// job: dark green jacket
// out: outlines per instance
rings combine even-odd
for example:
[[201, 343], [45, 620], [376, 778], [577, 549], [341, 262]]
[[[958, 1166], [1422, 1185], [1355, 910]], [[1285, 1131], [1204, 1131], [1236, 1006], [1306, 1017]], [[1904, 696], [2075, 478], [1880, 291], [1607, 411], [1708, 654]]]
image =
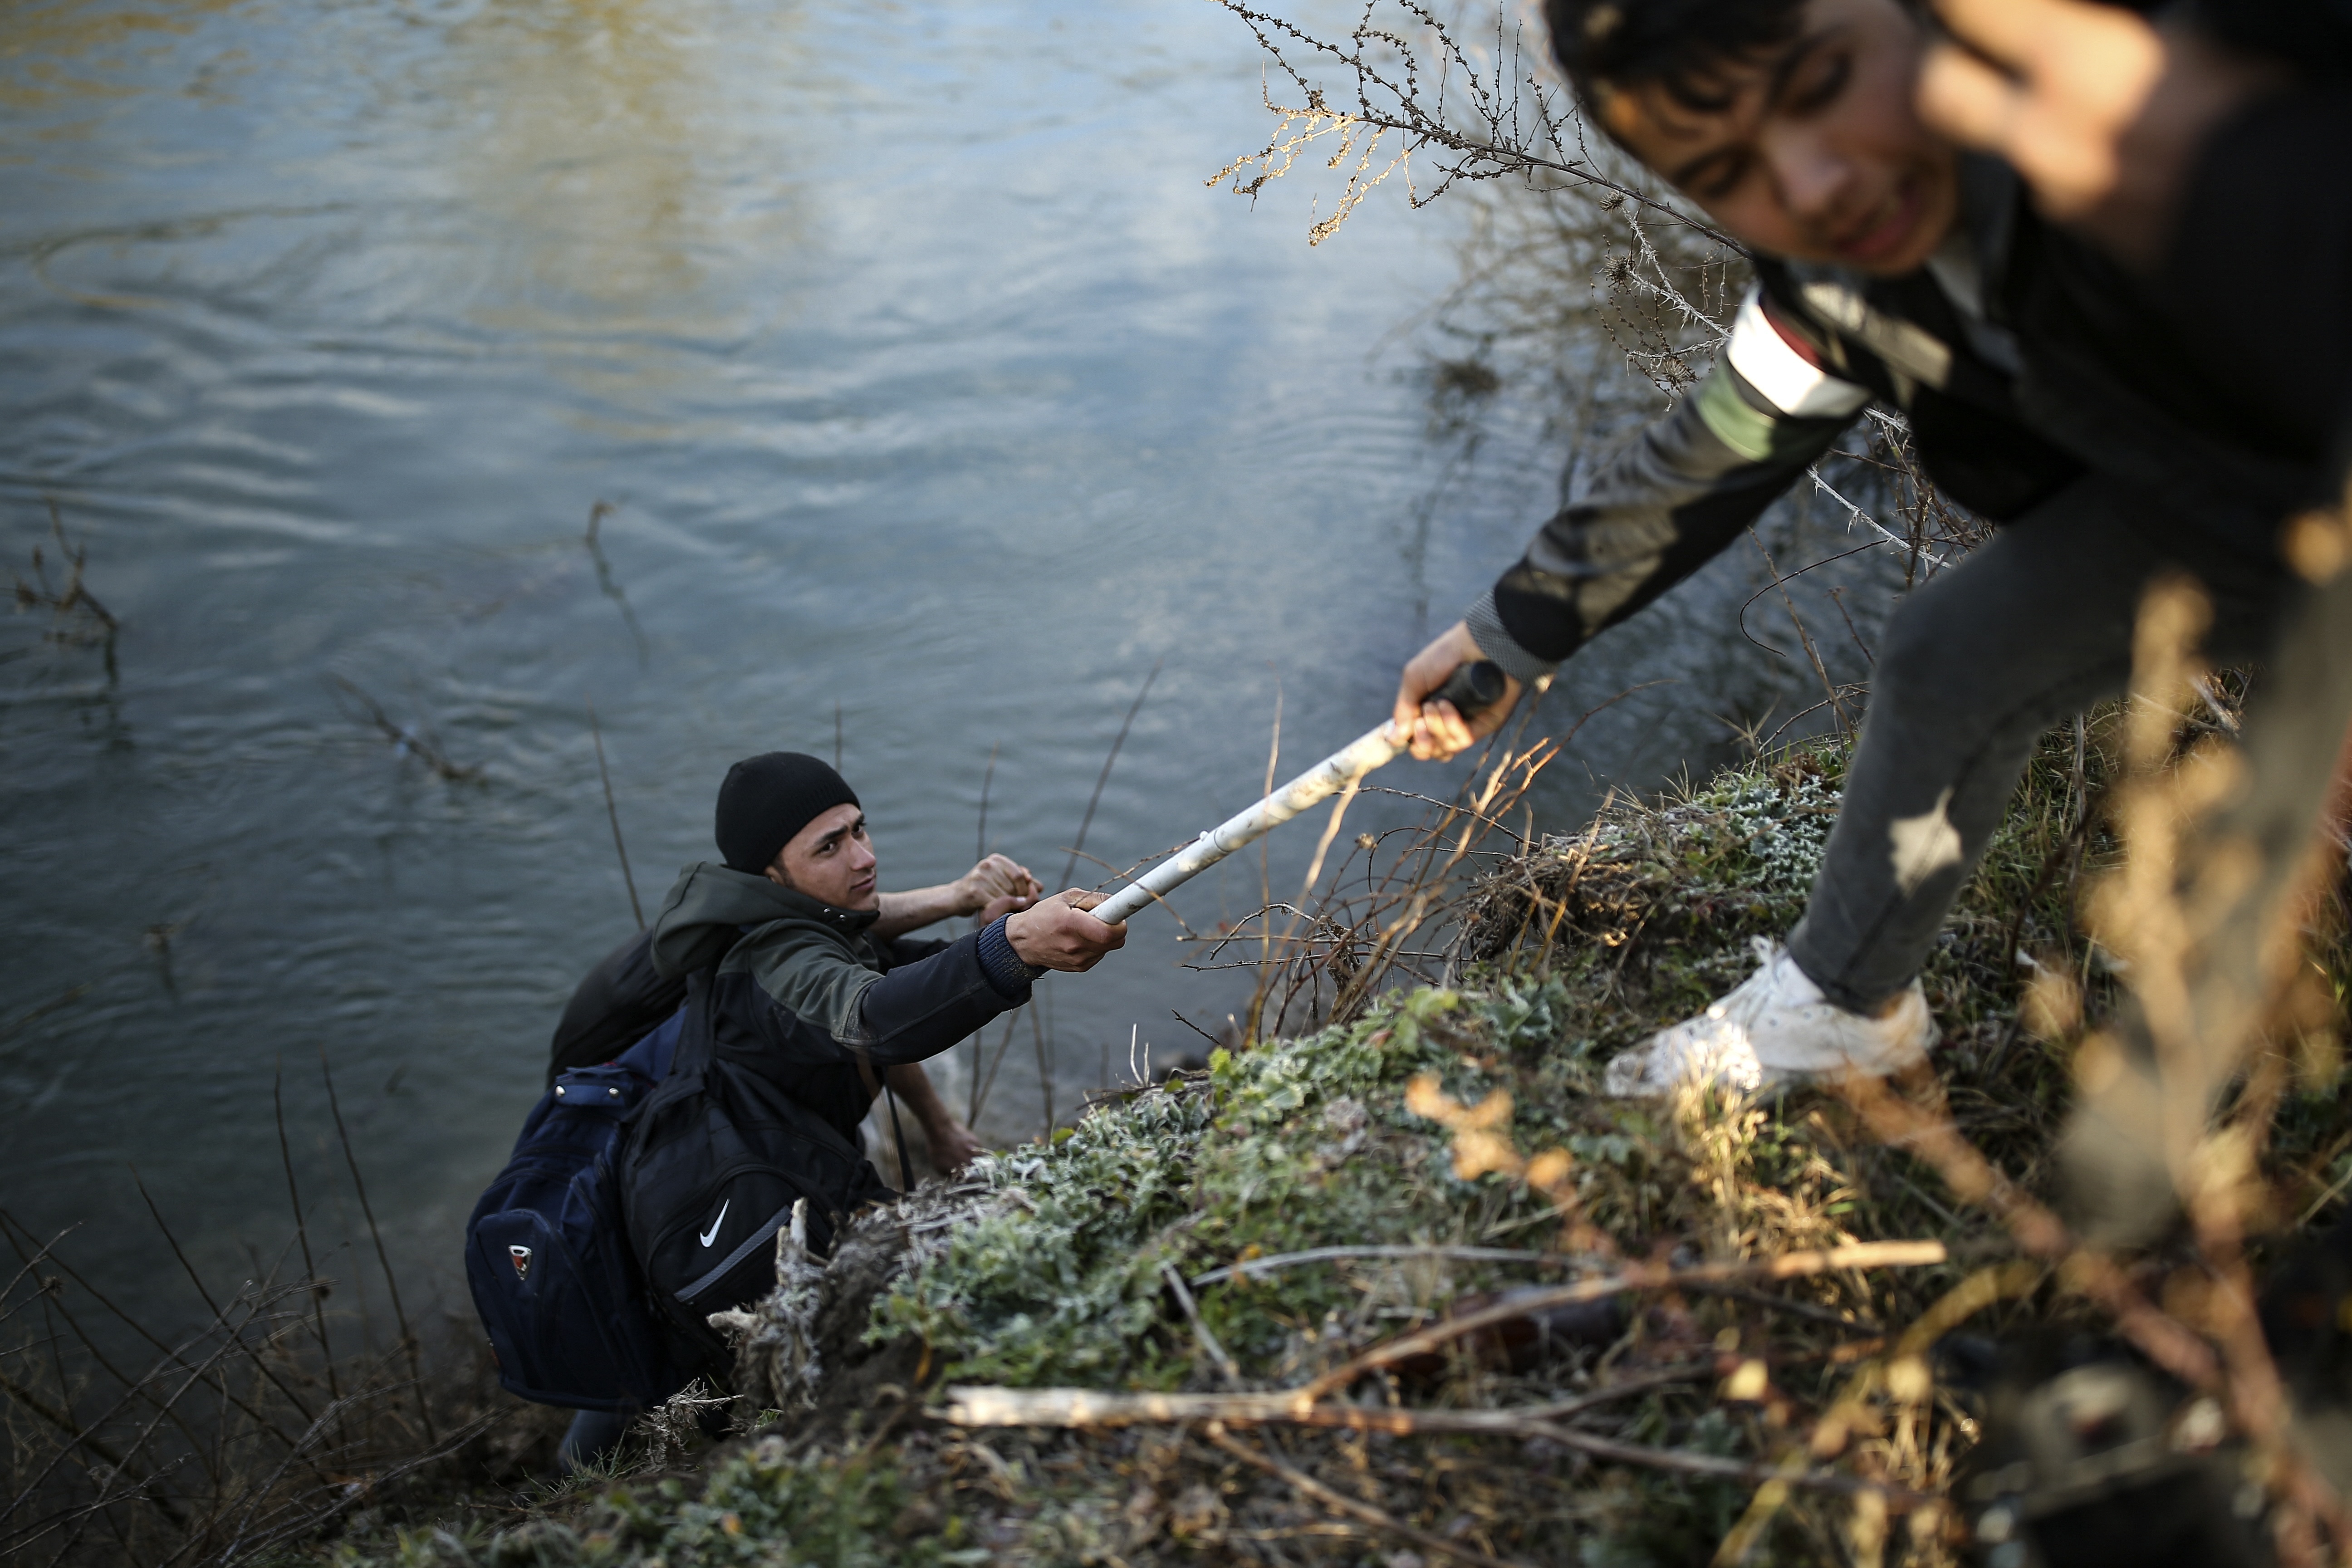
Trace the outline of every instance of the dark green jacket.
[[[877, 914], [840, 910], [758, 877], [709, 862], [684, 867], [653, 921], [651, 955], [656, 971], [669, 978], [716, 966], [721, 976], [746, 975], [777, 1005], [841, 1042], [866, 1038], [861, 1001], [892, 967], [894, 955], [867, 934]], [[899, 963], [941, 951], [950, 943], [929, 943], [914, 953], [898, 954]]]
[[559, 1028], [554, 1051], [557, 1068], [614, 1055], [677, 1008], [691, 973], [709, 973], [718, 1047], [823, 1115], [853, 1142], [872, 1100], [866, 1075], [940, 1054], [1031, 995], [1028, 980], [1018, 965], [988, 967], [980, 961], [981, 932], [945, 942], [873, 939], [874, 912], [842, 910], [757, 877], [708, 862], [684, 867], [647, 931], [617, 947], [582, 984]]

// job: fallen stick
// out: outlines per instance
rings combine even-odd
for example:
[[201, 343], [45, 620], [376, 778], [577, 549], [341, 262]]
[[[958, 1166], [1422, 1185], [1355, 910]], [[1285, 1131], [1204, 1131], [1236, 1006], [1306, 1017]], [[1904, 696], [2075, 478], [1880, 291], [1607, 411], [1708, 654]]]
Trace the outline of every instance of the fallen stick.
[[1020, 1390], [976, 1386], [950, 1387], [942, 1417], [954, 1425], [1076, 1426], [1177, 1423], [1213, 1419], [1244, 1424], [1271, 1421], [1352, 1426], [1389, 1414], [1341, 1405], [1319, 1412], [1321, 1399], [1371, 1371], [1432, 1351], [1481, 1329], [1556, 1306], [1571, 1305], [1632, 1290], [1798, 1278], [1837, 1269], [1928, 1266], [1947, 1261], [1947, 1248], [1936, 1240], [1864, 1243], [1745, 1262], [1697, 1266], [1682, 1269], [1635, 1264], [1616, 1274], [1522, 1295], [1386, 1342], [1337, 1369], [1294, 1389], [1233, 1394], [1116, 1394], [1084, 1389]]
[[1078, 1388], [1021, 1389], [971, 1385], [948, 1388], [940, 1417], [956, 1426], [1086, 1428], [1220, 1421], [1232, 1426], [1295, 1425], [1394, 1434], [1511, 1432], [1536, 1421], [1560, 1420], [1602, 1403], [1675, 1384], [1713, 1378], [1719, 1369], [1711, 1361], [1628, 1381], [1570, 1400], [1507, 1410], [1413, 1409], [1323, 1404], [1301, 1407], [1291, 1392], [1119, 1394]]
[[1291, 1397], [1307, 1406], [1374, 1371], [1495, 1325], [1554, 1307], [1572, 1305], [1633, 1290], [1675, 1289], [1682, 1285], [1791, 1279], [1840, 1269], [1931, 1266], [1947, 1261], [1947, 1247], [1937, 1241], [1897, 1241], [1856, 1244], [1746, 1262], [1704, 1265], [1676, 1270], [1661, 1265], [1631, 1264], [1620, 1273], [1519, 1295], [1480, 1310], [1435, 1323], [1390, 1341], [1294, 1390]]
[[1296, 1489], [1334, 1511], [1386, 1531], [1436, 1552], [1485, 1568], [1519, 1568], [1519, 1565], [1403, 1523], [1378, 1508], [1349, 1497], [1298, 1470], [1234, 1439], [1219, 1424], [1212, 1423], [1201, 1433], [1209, 1442], [1230, 1455], [1281, 1479]]
[[1275, 1424], [1346, 1429], [1399, 1436], [1492, 1436], [1539, 1438], [1601, 1458], [1649, 1468], [1759, 1484], [1776, 1479], [1786, 1485], [1845, 1495], [1875, 1494], [1899, 1512], [1932, 1500], [1931, 1495], [1888, 1483], [1827, 1471], [1786, 1472], [1773, 1464], [1632, 1444], [1564, 1426], [1559, 1422], [1592, 1405], [1673, 1383], [1712, 1376], [1717, 1369], [1710, 1363], [1633, 1381], [1568, 1402], [1501, 1410], [1402, 1409], [1328, 1404], [1300, 1406], [1288, 1393], [1230, 1394], [1113, 1394], [1081, 1389], [1020, 1389], [965, 1386], [949, 1388], [942, 1418], [958, 1426], [1095, 1428], [1136, 1425], [1203, 1426], [1204, 1429]]

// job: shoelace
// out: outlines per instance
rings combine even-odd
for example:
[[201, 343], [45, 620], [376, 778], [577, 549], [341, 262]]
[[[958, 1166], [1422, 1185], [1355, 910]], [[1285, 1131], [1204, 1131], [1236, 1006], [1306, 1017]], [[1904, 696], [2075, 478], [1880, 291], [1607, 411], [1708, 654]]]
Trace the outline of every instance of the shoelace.
[[1750, 946], [1759, 963], [1759, 970], [1731, 994], [1706, 1010], [1708, 1017], [1735, 1023], [1744, 1031], [1751, 1033], [1759, 1018], [1772, 1004], [1779, 986], [1778, 964], [1785, 958], [1785, 952], [1765, 937], [1750, 937]]

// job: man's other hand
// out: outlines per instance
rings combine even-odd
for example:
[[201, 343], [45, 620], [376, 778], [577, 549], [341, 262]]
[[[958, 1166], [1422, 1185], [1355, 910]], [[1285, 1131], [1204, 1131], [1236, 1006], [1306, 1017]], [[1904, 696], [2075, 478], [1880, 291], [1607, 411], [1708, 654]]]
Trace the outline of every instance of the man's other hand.
[[885, 1068], [885, 1082], [906, 1104], [922, 1129], [931, 1165], [941, 1173], [952, 1173], [985, 1150], [971, 1131], [950, 1113], [921, 1064], [896, 1064]]
[[930, 1163], [941, 1174], [954, 1174], [985, 1151], [984, 1146], [968, 1128], [950, 1116], [934, 1123], [926, 1123], [924, 1130]]
[[2184, 26], [2154, 25], [2121, 6], [2074, 0], [1936, 0], [1935, 11], [1958, 42], [1937, 44], [1924, 63], [1916, 93], [1921, 117], [1930, 127], [1962, 144], [2000, 155], [2024, 178], [2045, 215], [2080, 228], [2131, 265], [2152, 266], [2168, 238], [2200, 146], [2222, 118], [2276, 73], [2233, 56]]
[[1127, 929], [1125, 923], [1107, 924], [1086, 911], [1103, 902], [1106, 895], [1081, 889], [1067, 889], [1008, 918], [1004, 932], [1018, 957], [1027, 964], [1063, 972], [1082, 973], [1090, 969], [1108, 953], [1123, 946]]
[[1521, 682], [1507, 676], [1505, 697], [1475, 718], [1465, 721], [1450, 701], [1427, 700], [1461, 665], [1486, 658], [1464, 623], [1457, 622], [1413, 658], [1403, 668], [1391, 716], [1391, 736], [1408, 745], [1412, 757], [1422, 760], [1446, 760], [1470, 746], [1475, 740], [1495, 731], [1509, 714], [1521, 694]]
[[972, 868], [957, 884], [958, 913], [981, 915], [983, 925], [1003, 915], [1029, 908], [1043, 892], [1042, 885], [1026, 868], [1000, 854], [992, 854]]

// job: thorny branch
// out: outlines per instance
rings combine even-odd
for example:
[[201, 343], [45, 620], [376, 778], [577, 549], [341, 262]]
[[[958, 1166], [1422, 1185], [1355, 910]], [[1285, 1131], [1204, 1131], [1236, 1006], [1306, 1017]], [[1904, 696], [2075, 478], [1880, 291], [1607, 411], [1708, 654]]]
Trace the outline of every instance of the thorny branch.
[[[1276, 104], [1269, 87], [1262, 95], [1278, 127], [1263, 150], [1236, 158], [1209, 181], [1254, 197], [1318, 142], [1337, 138], [1324, 167], [1349, 171], [1334, 212], [1309, 230], [1314, 244], [1338, 229], [1371, 190], [1402, 170], [1412, 205], [1425, 205], [1456, 184], [1514, 177], [1591, 186], [1728, 246], [1727, 237], [1600, 164], [1585, 144], [1582, 127], [1561, 88], [1538, 78], [1522, 29], [1498, 6], [1492, 48], [1468, 44], [1434, 10], [1413, 0], [1368, 0], [1345, 40], [1328, 39], [1238, 0], [1218, 1], [1244, 22], [1299, 100]], [[1436, 183], [1425, 192], [1412, 187], [1410, 160], [1425, 153], [1437, 171]], [[1307, 74], [1319, 68], [1338, 71], [1349, 84], [1339, 108], [1334, 93]]]

